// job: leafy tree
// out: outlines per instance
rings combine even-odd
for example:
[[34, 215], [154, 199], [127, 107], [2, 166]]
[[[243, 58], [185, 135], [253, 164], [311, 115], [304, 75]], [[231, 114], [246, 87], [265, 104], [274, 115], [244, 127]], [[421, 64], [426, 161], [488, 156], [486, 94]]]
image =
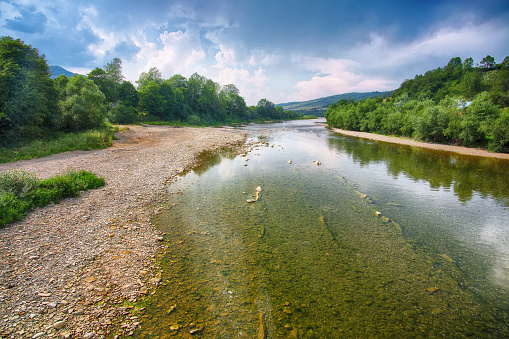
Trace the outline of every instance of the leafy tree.
[[174, 89], [181, 88], [187, 88], [187, 79], [183, 76], [179, 74], [172, 76], [169, 80], [169, 81], [171, 85]]
[[87, 75], [89, 79], [93, 81], [94, 83], [104, 95], [106, 102], [111, 103], [115, 102], [114, 93], [114, 85], [108, 76], [107, 72], [103, 68], [98, 67], [93, 70]]
[[257, 114], [262, 118], [274, 118], [276, 111], [274, 103], [273, 103], [266, 99], [260, 99], [257, 105]]
[[56, 111], [56, 95], [44, 55], [40, 56], [38, 50], [10, 37], [1, 37], [0, 42], [0, 135], [3, 143], [14, 139], [39, 137], [43, 135], [45, 130], [51, 126], [52, 116]]
[[496, 120], [494, 124], [493, 133], [493, 139], [490, 141], [489, 146], [490, 150], [497, 152], [509, 153], [509, 109], [505, 108], [500, 115]]
[[105, 121], [107, 110], [104, 102], [106, 98], [93, 81], [83, 76], [79, 75], [70, 78], [66, 88], [66, 99], [60, 103], [62, 114], [62, 128], [69, 131], [80, 131], [102, 126]]
[[142, 72], [139, 77], [139, 79], [135, 82], [139, 85], [137, 87], [139, 91], [141, 89], [151, 81], [155, 82], [155, 84], [160, 85], [164, 82], [163, 81], [161, 73], [157, 67], [152, 67], [146, 72]]
[[495, 65], [495, 60], [493, 56], [487, 55], [487, 56], [483, 58], [480, 64], [481, 64], [483, 68], [490, 69], [494, 68], [496, 64]]
[[104, 69], [106, 73], [106, 76], [110, 83], [112, 88], [111, 87], [112, 92], [111, 97], [112, 103], [117, 103], [119, 99], [119, 88], [121, 84], [122, 84], [124, 80], [124, 76], [122, 74], [122, 60], [116, 57], [112, 61], [104, 66]]
[[138, 92], [139, 100], [139, 109], [143, 112], [149, 114], [149, 119], [154, 118], [161, 119], [164, 108], [164, 98], [161, 96], [159, 84], [154, 81], [147, 81], [141, 88]]
[[67, 84], [69, 80], [64, 74], [61, 74], [61, 75], [54, 79], [54, 85], [55, 89], [57, 92], [58, 96], [58, 100], [64, 100], [65, 98], [65, 93]]
[[463, 63], [463, 68], [467, 70], [472, 68], [473, 66], [473, 58], [469, 57], [470, 58], [465, 59]]
[[128, 81], [123, 81], [121, 85], [120, 85], [118, 89], [119, 95], [119, 101], [128, 107], [137, 107], [139, 102], [138, 93], [132, 83]]

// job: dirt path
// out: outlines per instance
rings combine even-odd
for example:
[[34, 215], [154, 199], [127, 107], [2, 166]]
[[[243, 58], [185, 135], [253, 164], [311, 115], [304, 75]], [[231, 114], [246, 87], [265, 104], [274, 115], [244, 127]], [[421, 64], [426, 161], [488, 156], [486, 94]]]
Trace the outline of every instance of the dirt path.
[[22, 221], [0, 229], [0, 337], [15, 338], [102, 338], [110, 331], [112, 320], [123, 318], [122, 332], [128, 335], [139, 323], [135, 317], [130, 317], [130, 308], [125, 306], [126, 300], [134, 302], [140, 295], [150, 293], [159, 282], [158, 271], [153, 258], [163, 239], [149, 221], [161, 209], [157, 204], [165, 197], [168, 180], [192, 165], [201, 151], [242, 144], [245, 139], [244, 132], [228, 128], [184, 128], [131, 126], [129, 131], [121, 133], [111, 148], [102, 150], [69, 152], [44, 158], [0, 165], [0, 171], [21, 170], [34, 173], [38, 178], [43, 179], [70, 169], [90, 170], [106, 179], [106, 187], [83, 193], [81, 197], [65, 200], [60, 203], [35, 210]]
[[509, 159], [509, 154], [499, 153], [494, 153], [481, 149], [447, 145], [419, 142], [406, 138], [382, 135], [363, 132], [351, 131], [334, 128], [332, 128], [332, 131], [345, 135], [363, 138], [385, 142], [400, 144], [424, 148], [442, 151], [445, 151], [457, 153], [465, 155], [475, 156], [490, 157], [504, 159]]

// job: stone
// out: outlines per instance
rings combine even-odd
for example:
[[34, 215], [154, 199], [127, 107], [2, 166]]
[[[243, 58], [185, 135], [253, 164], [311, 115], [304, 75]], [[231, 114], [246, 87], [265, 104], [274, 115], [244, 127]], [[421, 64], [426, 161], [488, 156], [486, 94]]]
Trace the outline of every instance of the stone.
[[426, 290], [432, 295], [440, 291], [440, 289], [436, 287], [431, 287]]
[[44, 334], [44, 332], [39, 332], [35, 334], [30, 338], [35, 339], [42, 337]]
[[54, 323], [53, 327], [58, 330], [62, 329], [66, 324], [65, 321], [59, 321], [55, 323]]
[[170, 326], [170, 330], [173, 331], [177, 331], [181, 328], [180, 327], [177, 323], [177, 325], [174, 325]]
[[87, 277], [89, 278], [85, 278], [85, 282], [90, 283], [95, 282], [97, 279], [94, 277]]
[[149, 281], [149, 283], [154, 284], [158, 284], [160, 283], [162, 279], [160, 278], [151, 278]]
[[254, 199], [247, 199], [247, 203], [253, 203], [257, 200]]
[[168, 309], [166, 313], [169, 315], [170, 314], [177, 308], [176, 305], [171, 306], [169, 309]]
[[53, 294], [52, 293], [48, 293], [40, 292], [38, 295], [41, 297], [49, 297]]

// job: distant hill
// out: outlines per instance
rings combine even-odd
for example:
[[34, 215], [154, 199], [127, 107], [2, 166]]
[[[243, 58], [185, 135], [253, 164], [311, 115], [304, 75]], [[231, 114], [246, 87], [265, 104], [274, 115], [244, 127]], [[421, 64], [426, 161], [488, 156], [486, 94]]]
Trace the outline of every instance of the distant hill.
[[50, 65], [52, 66], [49, 66], [50, 70], [51, 78], [54, 79], [63, 74], [67, 77], [69, 78], [76, 75], [80, 75], [79, 74], [71, 72], [59, 66], [54, 65]]
[[277, 104], [276, 106], [281, 106], [285, 110], [291, 110], [299, 112], [306, 111], [311, 111], [310, 114], [314, 114], [319, 116], [323, 116], [328, 106], [332, 104], [337, 102], [342, 99], [351, 99], [355, 101], [363, 100], [368, 98], [377, 97], [387, 97], [391, 95], [394, 91], [390, 91], [382, 92], [375, 91], [373, 92], [357, 93], [359, 92], [348, 93], [330, 96], [312, 100], [300, 102], [293, 102]]

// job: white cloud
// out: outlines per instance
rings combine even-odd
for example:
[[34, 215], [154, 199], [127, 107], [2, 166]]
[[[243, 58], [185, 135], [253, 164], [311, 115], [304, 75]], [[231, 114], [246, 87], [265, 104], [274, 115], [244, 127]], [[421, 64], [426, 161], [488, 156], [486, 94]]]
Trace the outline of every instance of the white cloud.
[[309, 80], [304, 80], [299, 82], [294, 86], [297, 90], [286, 97], [288, 101], [304, 101], [314, 99], [321, 97], [351, 92], [380, 91], [390, 90], [394, 88], [394, 84], [385, 79], [356, 73], [352, 70], [358, 69], [360, 65], [357, 61], [345, 59], [319, 58], [314, 58], [298, 56], [294, 56], [293, 59], [301, 68], [313, 71], [316, 75]]

